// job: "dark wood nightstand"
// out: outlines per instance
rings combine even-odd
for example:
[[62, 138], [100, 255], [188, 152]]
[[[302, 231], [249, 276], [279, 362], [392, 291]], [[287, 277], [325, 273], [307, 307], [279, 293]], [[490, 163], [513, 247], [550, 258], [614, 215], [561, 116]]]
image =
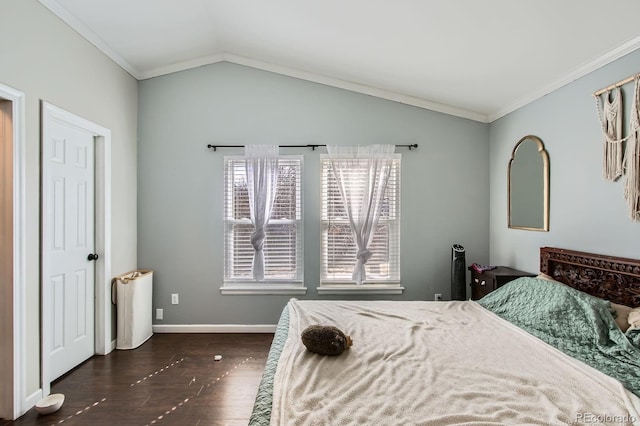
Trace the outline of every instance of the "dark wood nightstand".
[[480, 273], [471, 267], [467, 268], [471, 271], [471, 300], [478, 300], [503, 285], [519, 277], [534, 277], [537, 275], [503, 266], [498, 266], [497, 268]]

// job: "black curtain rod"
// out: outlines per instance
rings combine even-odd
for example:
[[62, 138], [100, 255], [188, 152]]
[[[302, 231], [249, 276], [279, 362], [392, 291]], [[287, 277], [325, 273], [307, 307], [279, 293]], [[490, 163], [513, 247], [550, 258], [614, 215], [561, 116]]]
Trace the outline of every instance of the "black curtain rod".
[[[310, 148], [315, 151], [316, 147], [327, 147], [323, 144], [308, 144], [306, 145], [279, 145], [279, 147], [286, 148]], [[207, 144], [207, 148], [217, 151], [217, 148], [238, 148], [246, 146], [244, 145], [215, 145]], [[418, 148], [418, 144], [403, 144], [405, 145], [399, 144], [401, 145], [394, 145], [397, 147], [408, 147], [410, 151], [415, 148]]]

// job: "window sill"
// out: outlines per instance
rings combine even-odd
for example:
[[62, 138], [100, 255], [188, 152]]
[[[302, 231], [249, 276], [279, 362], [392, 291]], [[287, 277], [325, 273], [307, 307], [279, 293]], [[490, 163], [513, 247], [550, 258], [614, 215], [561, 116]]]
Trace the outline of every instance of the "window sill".
[[390, 295], [388, 294], [398, 295], [403, 293], [404, 287], [398, 285], [380, 284], [364, 284], [360, 285], [352, 284], [326, 284], [316, 288], [319, 295], [342, 294], [383, 294]]
[[220, 288], [221, 294], [226, 295], [306, 295], [307, 289], [306, 287], [298, 285], [281, 285], [264, 284], [262, 285], [224, 285]]

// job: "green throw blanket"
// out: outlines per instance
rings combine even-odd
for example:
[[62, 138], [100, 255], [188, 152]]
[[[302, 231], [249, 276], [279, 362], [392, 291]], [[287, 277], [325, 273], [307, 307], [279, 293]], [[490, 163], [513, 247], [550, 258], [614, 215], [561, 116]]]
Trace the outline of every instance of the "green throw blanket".
[[640, 397], [640, 349], [632, 342], [638, 343], [640, 335], [637, 330], [629, 332], [625, 335], [616, 324], [610, 310], [610, 303], [564, 285], [536, 278], [519, 278], [491, 293], [478, 301], [480, 305], [563, 352], [620, 381], [628, 389]]
[[289, 325], [289, 313], [288, 306], [285, 306], [278, 323], [277, 327], [268, 357], [262, 379], [259, 387], [251, 417], [250, 416], [249, 426], [268, 426], [270, 423], [272, 408], [274, 376], [277, 368], [278, 361], [287, 338]]

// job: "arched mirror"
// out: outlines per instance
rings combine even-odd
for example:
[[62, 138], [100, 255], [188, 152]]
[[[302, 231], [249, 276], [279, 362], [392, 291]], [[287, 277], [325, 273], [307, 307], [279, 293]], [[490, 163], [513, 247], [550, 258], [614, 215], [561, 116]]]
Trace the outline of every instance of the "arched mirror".
[[549, 231], [549, 177], [550, 171], [548, 154], [542, 141], [536, 136], [529, 135], [522, 138], [514, 147], [508, 167], [508, 228], [538, 231]]

